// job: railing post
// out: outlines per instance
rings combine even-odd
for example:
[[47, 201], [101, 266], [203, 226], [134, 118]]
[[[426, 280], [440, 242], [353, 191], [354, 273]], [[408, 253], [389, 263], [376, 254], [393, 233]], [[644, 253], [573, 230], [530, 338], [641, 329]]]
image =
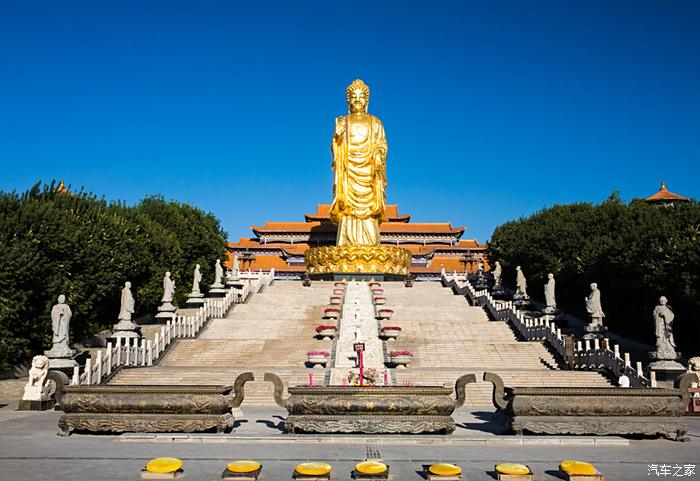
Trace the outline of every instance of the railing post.
[[108, 342], [107, 345], [107, 353], [106, 351], [107, 359], [107, 375], [110, 375], [112, 371], [113, 353], [113, 351], [112, 342]]
[[129, 366], [131, 357], [130, 356], [131, 347], [131, 343], [129, 338], [124, 338], [124, 358], [123, 363], [125, 366]]
[[122, 338], [117, 336], [116, 341], [116, 363], [117, 367], [122, 365], [122, 355], [121, 342]]
[[[152, 367], [153, 363], [153, 359], [152, 342], [151, 340], [147, 340], [147, 344], [146, 346], [148, 355], [147, 356], [147, 365]], [[157, 337], [157, 332], [156, 335]]]
[[585, 351], [589, 351], [590, 349], [590, 340], [587, 339], [584, 341]]
[[615, 359], [620, 358], [619, 344], [616, 344], [613, 346], [613, 350]]
[[96, 361], [96, 384], [100, 384], [102, 381], [102, 352], [100, 349], [98, 352], [97, 350]]
[[160, 352], [160, 336], [158, 332], [156, 332], [154, 339], [155, 353], [153, 357], [153, 358], [157, 358], [159, 356]]
[[650, 384], [652, 388], [656, 388], [657, 387], [656, 372], [652, 370], [651, 372], [650, 370]]
[[80, 383], [80, 377], [79, 366], [74, 366], [73, 371], [72, 379], [71, 381], [71, 385], [79, 385]]
[[642, 363], [641, 361], [637, 361], [636, 364], [636, 369], [638, 377], [642, 377], [643, 375]]
[[594, 339], [594, 348], [595, 350], [599, 350], [600, 348], [599, 339], [595, 338], [597, 339]]
[[87, 357], [85, 366], [86, 380], [86, 384], [91, 386], [92, 382], [92, 359]]

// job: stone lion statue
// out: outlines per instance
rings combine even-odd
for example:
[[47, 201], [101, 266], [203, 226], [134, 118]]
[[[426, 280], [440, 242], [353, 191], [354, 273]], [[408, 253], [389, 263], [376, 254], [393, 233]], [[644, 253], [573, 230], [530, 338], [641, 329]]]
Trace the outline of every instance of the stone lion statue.
[[700, 377], [700, 356], [696, 356], [691, 358], [690, 358], [688, 362], [688, 371], [697, 373]]
[[47, 398], [50, 386], [44, 384], [49, 368], [49, 358], [44, 355], [38, 355], [33, 357], [32, 361], [32, 365], [29, 371], [29, 378], [24, 390], [23, 400], [41, 400]]

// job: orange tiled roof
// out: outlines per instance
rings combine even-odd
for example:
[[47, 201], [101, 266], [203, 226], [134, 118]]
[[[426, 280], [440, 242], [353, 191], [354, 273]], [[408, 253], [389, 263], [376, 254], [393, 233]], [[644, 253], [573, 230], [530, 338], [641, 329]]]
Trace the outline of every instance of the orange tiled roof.
[[651, 196], [644, 199], [645, 201], [650, 202], [676, 201], [689, 201], [689, 199], [683, 196], [674, 193], [669, 191], [666, 186], [665, 182], [662, 182], [660, 190]]
[[[329, 211], [330, 213], [330, 204], [317, 204], [317, 212], [314, 214], [305, 214], [305, 218], [307, 222], [329, 220], [330, 218]], [[390, 222], [410, 222], [410, 215], [398, 215], [398, 205], [394, 204], [389, 204], [386, 206], [387, 216]]]
[[[385, 233], [439, 233], [457, 235], [462, 235], [465, 229], [463, 226], [453, 228], [450, 223], [421, 223], [385, 222], [380, 225], [380, 232]], [[264, 226], [252, 226], [251, 228], [255, 234], [264, 233], [280, 232], [287, 233], [307, 233], [312, 231], [319, 232], [335, 232], [338, 228], [329, 222], [323, 222], [312, 221], [308, 222], [266, 222]]]

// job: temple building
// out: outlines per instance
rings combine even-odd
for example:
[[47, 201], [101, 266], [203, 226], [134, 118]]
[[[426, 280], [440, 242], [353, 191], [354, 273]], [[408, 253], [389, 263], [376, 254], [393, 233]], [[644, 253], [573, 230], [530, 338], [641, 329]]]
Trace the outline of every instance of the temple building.
[[678, 203], [686, 203], [691, 201], [683, 196], [669, 191], [666, 186], [665, 182], [662, 182], [659, 191], [654, 194], [650, 196], [645, 198], [644, 201], [652, 204], [664, 206], [672, 206]]
[[[315, 214], [306, 214], [304, 222], [266, 222], [264, 226], [252, 226], [254, 237], [246, 238], [228, 244], [230, 266], [234, 255], [238, 255], [240, 270], [259, 270], [268, 271], [273, 267], [277, 275], [299, 278], [305, 271], [304, 254], [311, 247], [336, 245], [337, 226], [329, 220], [330, 204], [319, 204]], [[483, 259], [487, 244], [481, 244], [474, 240], [461, 239], [465, 231], [465, 227], [454, 227], [449, 223], [423, 223], [411, 222], [409, 214], [398, 214], [398, 205], [387, 205], [387, 221], [380, 224], [380, 241], [382, 245], [398, 246], [410, 250], [412, 257], [410, 272], [415, 278], [436, 279], [443, 268], [447, 271], [476, 271], [479, 259]]]

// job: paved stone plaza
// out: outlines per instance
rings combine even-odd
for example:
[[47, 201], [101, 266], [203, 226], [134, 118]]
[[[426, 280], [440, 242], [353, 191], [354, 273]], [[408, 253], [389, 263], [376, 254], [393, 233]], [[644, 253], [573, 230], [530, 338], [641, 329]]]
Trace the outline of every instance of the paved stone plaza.
[[[285, 412], [264, 408], [249, 408], [234, 433], [222, 435], [211, 434], [187, 435], [75, 435], [65, 438], [56, 435], [59, 412], [34, 413], [13, 411], [6, 408], [0, 411], [0, 479], [20, 481], [42, 479], [63, 480], [137, 480], [139, 471], [149, 459], [159, 456], [175, 456], [184, 460], [187, 480], [218, 480], [225, 464], [232, 459], [255, 459], [265, 466], [260, 481], [289, 480], [295, 463], [311, 460], [325, 460], [334, 466], [333, 479], [350, 479], [350, 472], [355, 463], [368, 457], [380, 457], [391, 466], [392, 480], [422, 480], [418, 473], [422, 465], [441, 461], [452, 462], [462, 466], [465, 480], [493, 480], [493, 465], [506, 460], [530, 465], [539, 480], [559, 480], [558, 463], [567, 458], [586, 460], [596, 465], [609, 481], [655, 479], [647, 470], [650, 463], [673, 465], [700, 464], [700, 419], [689, 419], [691, 442], [681, 443], [664, 440], [630, 440], [614, 437], [579, 437], [501, 436], [493, 434], [495, 426], [487, 420], [491, 413], [460, 408], [455, 416], [459, 429], [451, 436], [294, 436], [283, 434], [273, 427]], [[681, 479], [700, 479], [699, 473]]]

